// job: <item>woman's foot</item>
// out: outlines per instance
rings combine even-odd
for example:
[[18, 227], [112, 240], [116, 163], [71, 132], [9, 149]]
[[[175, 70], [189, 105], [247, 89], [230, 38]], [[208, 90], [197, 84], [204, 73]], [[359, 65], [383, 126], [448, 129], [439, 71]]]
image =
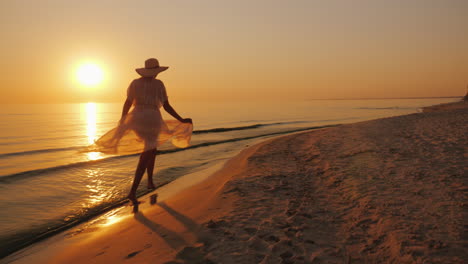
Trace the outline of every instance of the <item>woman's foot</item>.
[[140, 203], [137, 199], [135, 195], [130, 195], [127, 197], [134, 205], [138, 205]]
[[151, 182], [152, 183], [148, 183], [147, 188], [150, 190], [155, 190], [156, 189], [155, 185]]

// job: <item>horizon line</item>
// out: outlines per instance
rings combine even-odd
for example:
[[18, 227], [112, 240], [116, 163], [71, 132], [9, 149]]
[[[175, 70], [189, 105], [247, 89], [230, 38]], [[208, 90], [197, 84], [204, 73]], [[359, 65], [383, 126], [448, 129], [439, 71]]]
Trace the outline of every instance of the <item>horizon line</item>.
[[[299, 100], [288, 100], [291, 101], [310, 101], [333, 100], [378, 100], [401, 99], [432, 99], [455, 98], [462, 98], [465, 96], [456, 95], [458, 96], [437, 96], [415, 97], [380, 97], [358, 98], [360, 97], [352, 98], [314, 98]], [[73, 102], [26, 102], [28, 103], [20, 102], [17, 103], [13, 102], [6, 102], [0, 103], [4, 105], [23, 104], [73, 104], [96, 103], [120, 103], [120, 101], [97, 101], [87, 100], [89, 101]], [[215, 101], [219, 101], [223, 102], [224, 100], [213, 100]], [[276, 101], [274, 100], [263, 100], [266, 101]], [[179, 101], [188, 101], [183, 99]], [[233, 100], [228, 100], [231, 101]]]

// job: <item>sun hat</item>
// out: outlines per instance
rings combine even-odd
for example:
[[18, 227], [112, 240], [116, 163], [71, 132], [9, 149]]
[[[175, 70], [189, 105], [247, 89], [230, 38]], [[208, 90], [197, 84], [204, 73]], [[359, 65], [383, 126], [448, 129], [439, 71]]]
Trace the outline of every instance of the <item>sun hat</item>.
[[143, 77], [153, 77], [157, 75], [159, 73], [168, 69], [170, 67], [159, 66], [159, 64], [158, 60], [154, 58], [150, 58], [145, 61], [145, 67], [143, 68], [139, 68], [135, 69], [137, 73]]

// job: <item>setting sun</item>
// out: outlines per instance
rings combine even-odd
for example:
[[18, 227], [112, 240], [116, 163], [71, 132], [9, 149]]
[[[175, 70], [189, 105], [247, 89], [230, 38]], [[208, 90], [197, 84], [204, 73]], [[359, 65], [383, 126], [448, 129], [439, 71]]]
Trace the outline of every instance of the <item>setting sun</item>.
[[94, 86], [102, 82], [103, 78], [103, 72], [101, 68], [96, 64], [92, 63], [86, 63], [79, 66], [76, 73], [77, 79], [79, 83], [85, 86]]

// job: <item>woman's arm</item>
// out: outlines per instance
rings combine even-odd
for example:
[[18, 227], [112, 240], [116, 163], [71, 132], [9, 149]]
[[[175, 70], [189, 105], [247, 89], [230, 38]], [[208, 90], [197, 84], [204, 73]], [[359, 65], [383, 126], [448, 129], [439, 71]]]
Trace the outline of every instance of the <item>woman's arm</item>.
[[167, 99], [163, 105], [164, 110], [172, 116], [179, 121], [183, 123], [192, 123], [192, 119], [188, 118], [182, 118], [173, 108], [170, 104], [168, 100]]
[[121, 117], [120, 122], [124, 122], [123, 121], [125, 117], [128, 113], [133, 103], [133, 101], [132, 101], [128, 99], [127, 99], [124, 104], [123, 106], [122, 113]]

